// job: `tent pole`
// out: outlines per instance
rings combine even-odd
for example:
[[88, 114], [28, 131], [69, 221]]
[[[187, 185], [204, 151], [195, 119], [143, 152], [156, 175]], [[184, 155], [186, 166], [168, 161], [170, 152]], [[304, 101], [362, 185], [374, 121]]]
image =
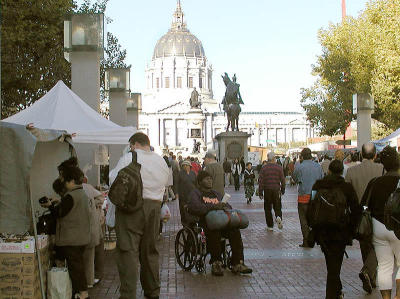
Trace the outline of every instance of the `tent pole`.
[[34, 234], [35, 244], [36, 256], [38, 260], [38, 264], [39, 274], [40, 283], [42, 299], [46, 298], [45, 290], [44, 286], [43, 277], [43, 271], [41, 263], [41, 258], [39, 246], [38, 242], [38, 238], [36, 225], [36, 221], [34, 213], [34, 205], [31, 194], [29, 197], [30, 197], [31, 211], [32, 221]]

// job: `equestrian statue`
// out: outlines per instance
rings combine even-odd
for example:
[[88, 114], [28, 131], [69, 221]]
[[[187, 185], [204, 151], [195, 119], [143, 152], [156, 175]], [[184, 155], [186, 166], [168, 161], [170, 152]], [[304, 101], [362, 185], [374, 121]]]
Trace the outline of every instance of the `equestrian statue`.
[[239, 115], [241, 111], [240, 104], [244, 104], [239, 90], [240, 85], [236, 81], [236, 74], [230, 79], [228, 73], [227, 75], [226, 71], [222, 78], [226, 87], [226, 91], [222, 103], [224, 112], [227, 114], [228, 123], [227, 130], [228, 132], [230, 126], [232, 131], [239, 131]]

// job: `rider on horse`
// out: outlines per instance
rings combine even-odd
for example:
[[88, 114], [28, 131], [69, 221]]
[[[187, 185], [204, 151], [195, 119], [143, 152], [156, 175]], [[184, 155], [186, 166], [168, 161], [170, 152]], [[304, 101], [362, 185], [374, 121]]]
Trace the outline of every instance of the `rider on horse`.
[[233, 82], [229, 77], [227, 73], [222, 77], [226, 87], [225, 95], [222, 102], [223, 106], [223, 110], [227, 113], [228, 121], [228, 125], [227, 130], [229, 130], [229, 126], [231, 126], [233, 131], [238, 131], [239, 129], [238, 127], [239, 115], [241, 111], [240, 104], [244, 104], [240, 94], [239, 88], [240, 86], [236, 81], [236, 73], [233, 77]]

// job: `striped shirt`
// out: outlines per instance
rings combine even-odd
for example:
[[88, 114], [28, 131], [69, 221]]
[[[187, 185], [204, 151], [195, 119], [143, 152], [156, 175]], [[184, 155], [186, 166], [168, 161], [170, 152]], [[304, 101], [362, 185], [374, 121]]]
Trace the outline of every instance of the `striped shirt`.
[[282, 194], [285, 192], [285, 178], [284, 176], [282, 167], [280, 165], [273, 163], [267, 163], [267, 164], [263, 166], [260, 172], [259, 177], [259, 189], [264, 190], [268, 189], [269, 190], [281, 190]]

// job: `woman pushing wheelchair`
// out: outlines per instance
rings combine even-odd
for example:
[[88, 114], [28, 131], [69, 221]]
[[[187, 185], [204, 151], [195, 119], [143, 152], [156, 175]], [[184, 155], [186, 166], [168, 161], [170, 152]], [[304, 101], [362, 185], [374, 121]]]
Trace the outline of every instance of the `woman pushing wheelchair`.
[[211, 175], [204, 171], [200, 171], [197, 177], [197, 181], [199, 188], [192, 191], [190, 195], [190, 200], [188, 206], [187, 206], [189, 213], [200, 217], [199, 225], [204, 228], [207, 241], [207, 250], [211, 253], [212, 274], [216, 276], [223, 276], [222, 250], [221, 237], [228, 238], [232, 251], [232, 272], [236, 274], [247, 274], [252, 273], [252, 269], [248, 267], [244, 264], [243, 245], [239, 228], [232, 228], [230, 225], [221, 229], [211, 229], [209, 224], [207, 225], [206, 217], [209, 212], [214, 211], [223, 210], [228, 212], [233, 208], [227, 203], [220, 202], [222, 199], [222, 195], [216, 191], [212, 190], [213, 181]]

